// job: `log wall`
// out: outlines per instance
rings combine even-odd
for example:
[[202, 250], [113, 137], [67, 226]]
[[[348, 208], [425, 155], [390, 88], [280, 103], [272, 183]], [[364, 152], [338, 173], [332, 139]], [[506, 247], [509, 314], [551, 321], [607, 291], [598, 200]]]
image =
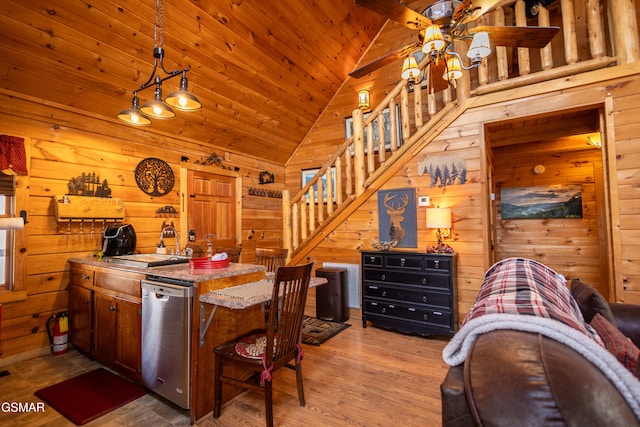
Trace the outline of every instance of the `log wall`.
[[[26, 300], [7, 302], [13, 298], [5, 293], [0, 295], [2, 306], [2, 330], [0, 346], [0, 365], [9, 364], [16, 355], [50, 351], [45, 321], [53, 314], [68, 310], [68, 258], [95, 255], [101, 248], [102, 223], [86, 221], [81, 226], [80, 222], [56, 222], [53, 209], [53, 196], [67, 194], [69, 180], [84, 173], [94, 173], [107, 180], [113, 197], [122, 199], [125, 206], [125, 223], [132, 223], [137, 235], [137, 250], [143, 253], [153, 252], [164, 220], [173, 220], [185, 247], [187, 232], [179, 229], [180, 219], [157, 213], [157, 209], [170, 205], [181, 213], [180, 168], [197, 168], [213, 173], [234, 174], [242, 183], [242, 229], [238, 231], [238, 238], [243, 247], [242, 259], [252, 263], [255, 246], [281, 246], [281, 199], [257, 194], [255, 190], [279, 192], [284, 188], [284, 166], [225, 151], [215, 152], [225, 169], [215, 165], [202, 166], [194, 163], [205, 161], [212, 153], [199, 144], [170, 136], [151, 136], [135, 128], [96, 119], [38, 103], [0, 94], [0, 125], [3, 134], [19, 136], [25, 139], [30, 159], [28, 196], [24, 206], [19, 205], [18, 210], [27, 209], [29, 222], [26, 227], [26, 283], [19, 285], [26, 289]], [[173, 169], [175, 182], [172, 192], [161, 197], [151, 197], [137, 187], [133, 173], [138, 163], [149, 156], [165, 160]], [[275, 174], [275, 183], [259, 185], [259, 174], [264, 170]]]

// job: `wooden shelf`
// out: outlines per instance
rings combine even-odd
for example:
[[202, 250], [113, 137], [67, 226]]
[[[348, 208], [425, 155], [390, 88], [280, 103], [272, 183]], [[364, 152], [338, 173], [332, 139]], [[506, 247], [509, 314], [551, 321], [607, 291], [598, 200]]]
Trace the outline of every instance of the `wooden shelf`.
[[66, 196], [54, 196], [53, 201], [54, 215], [57, 221], [90, 220], [101, 220], [120, 221], [124, 219], [125, 215], [124, 203], [122, 199], [112, 198], [96, 197], [74, 196], [68, 195]]

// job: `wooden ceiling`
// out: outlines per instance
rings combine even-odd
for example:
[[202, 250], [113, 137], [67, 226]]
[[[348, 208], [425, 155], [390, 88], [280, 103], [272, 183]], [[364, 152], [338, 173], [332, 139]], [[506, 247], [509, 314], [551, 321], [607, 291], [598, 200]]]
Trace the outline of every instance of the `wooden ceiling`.
[[[345, 80], [384, 23], [384, 19], [350, 0], [286, 1], [264, 0], [164, 0], [164, 32], [165, 68], [172, 70], [190, 66], [189, 89], [202, 101], [203, 109], [193, 113], [177, 112], [176, 119], [157, 121], [145, 129], [175, 135], [216, 148], [228, 149], [284, 164]], [[24, 95], [120, 123], [116, 117], [119, 111], [131, 107], [132, 91], [150, 78], [152, 69], [154, 41], [155, 0], [1, 0], [0, 5], [0, 83], [6, 92]], [[179, 77], [163, 83], [164, 94], [178, 88]], [[153, 87], [139, 93], [141, 103], [153, 98]]]

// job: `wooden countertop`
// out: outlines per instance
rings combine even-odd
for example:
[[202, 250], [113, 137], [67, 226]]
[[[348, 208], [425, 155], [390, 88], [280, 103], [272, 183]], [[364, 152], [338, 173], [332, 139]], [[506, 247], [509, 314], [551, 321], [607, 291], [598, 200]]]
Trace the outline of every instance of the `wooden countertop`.
[[162, 277], [186, 281], [197, 282], [202, 282], [225, 278], [232, 277], [244, 274], [266, 271], [266, 267], [261, 265], [238, 263], [230, 263], [227, 267], [211, 269], [192, 269], [188, 263], [154, 267], [148, 268], [143, 268], [127, 265], [112, 263], [107, 260], [101, 260], [95, 257], [88, 257], [84, 258], [70, 258], [69, 262], [104, 268], [145, 274], [146, 276]]

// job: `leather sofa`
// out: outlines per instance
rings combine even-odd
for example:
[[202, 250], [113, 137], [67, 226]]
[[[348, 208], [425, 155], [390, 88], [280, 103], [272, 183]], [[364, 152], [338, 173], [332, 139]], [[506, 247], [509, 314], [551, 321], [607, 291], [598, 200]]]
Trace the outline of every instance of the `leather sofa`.
[[[469, 351], [463, 364], [450, 367], [441, 387], [443, 426], [606, 426], [640, 426], [640, 422], [619, 391], [601, 371], [580, 354], [568, 346], [540, 334], [513, 330], [496, 330], [479, 335]], [[617, 328], [640, 348], [640, 305], [609, 303]]]

